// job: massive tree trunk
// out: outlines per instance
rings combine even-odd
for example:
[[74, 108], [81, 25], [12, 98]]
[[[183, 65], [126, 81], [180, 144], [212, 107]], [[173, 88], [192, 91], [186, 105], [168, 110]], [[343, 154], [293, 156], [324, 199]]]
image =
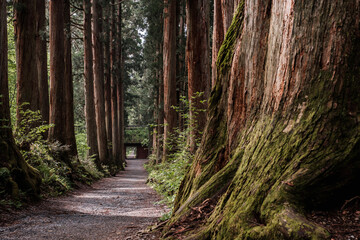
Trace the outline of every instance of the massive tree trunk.
[[[47, 57], [46, 32], [46, 13], [45, 0], [36, 0], [36, 23], [37, 28], [36, 48], [37, 60], [36, 58], [38, 78], [40, 114], [41, 112], [43, 122], [49, 123], [49, 87], [48, 80]], [[47, 132], [44, 137], [47, 138]]]
[[19, 189], [26, 192], [36, 195], [39, 193], [41, 180], [40, 174], [26, 163], [18, 149], [13, 138], [11, 127], [8, 85], [7, 44], [7, 23], [6, 0], [0, 0], [0, 104], [0, 165], [1, 175], [0, 190], [8, 193], [15, 197], [19, 197]]
[[50, 31], [50, 114], [49, 118], [50, 123], [55, 125], [49, 130], [49, 141], [57, 141], [62, 144], [66, 144], [66, 112], [65, 103], [66, 105], [65, 96], [65, 84], [64, 77], [65, 79], [64, 42], [64, 1], [50, 1], [49, 5]]
[[93, 64], [94, 78], [95, 100], [96, 119], [99, 156], [100, 162], [104, 165], [108, 160], [108, 155], [107, 140], [106, 131], [105, 110], [104, 87], [104, 63], [103, 58], [104, 54], [102, 40], [102, 8], [99, 0], [92, 0], [93, 28], [93, 33], [92, 37], [93, 47], [93, 54], [94, 60]]
[[304, 212], [338, 203], [353, 195], [360, 194], [358, 188], [360, 164], [360, 127], [358, 79], [360, 72], [360, 32], [359, 28], [360, 12], [359, 0], [343, 1], [322, 0], [318, 1], [243, 0], [240, 4], [235, 17], [220, 51], [217, 66], [217, 80], [209, 102], [209, 116], [201, 144], [191, 168], [183, 181], [177, 196], [172, 224], [188, 214], [189, 209], [211, 198], [216, 206], [212, 214], [194, 234], [191, 239], [320, 239], [328, 237], [327, 231], [305, 218]]
[[212, 55], [212, 85], [214, 88], [217, 74], [217, 69], [216, 65], [218, 53], [226, 35], [226, 33], [231, 24], [235, 11], [239, 3], [239, 0], [214, 0], [214, 11], [213, 32]]
[[98, 150], [97, 133], [96, 118], [94, 98], [94, 86], [93, 65], [92, 42], [91, 21], [92, 17], [91, 12], [91, 0], [83, 0], [84, 14], [84, 66], [85, 88], [85, 114], [87, 137], [87, 143], [89, 147], [88, 156], [95, 156], [95, 164], [100, 167]]
[[72, 157], [77, 156], [77, 150], [75, 134], [74, 123], [74, 112], [73, 89], [72, 65], [71, 52], [71, 31], [70, 8], [70, 0], [64, 0], [64, 12], [65, 36], [64, 47], [65, 51], [64, 55], [65, 67], [64, 79], [65, 85], [65, 103], [66, 133], [66, 137], [65, 141], [66, 145], [68, 145], [70, 149], [69, 153]]
[[123, 69], [122, 44], [122, 1], [124, 0], [118, 0], [118, 4], [117, 27], [117, 63], [117, 72], [118, 82], [117, 93], [118, 107], [117, 114], [118, 112], [118, 117], [119, 133], [118, 133], [120, 149], [120, 159], [123, 166], [125, 162], [125, 157], [126, 153], [124, 147], [124, 135], [125, 131], [124, 126], [124, 103], [123, 80]]
[[21, 123], [22, 117], [21, 110], [25, 111], [28, 109], [34, 111], [39, 110], [39, 94], [38, 77], [36, 61], [36, 38], [37, 34], [36, 27], [36, 0], [16, 0], [14, 3], [15, 16], [14, 21], [16, 39], [17, 69], [17, 115], [18, 123]]
[[115, 0], [111, 0], [111, 23], [110, 44], [111, 42], [110, 49], [110, 55], [111, 77], [111, 107], [112, 129], [111, 133], [112, 143], [112, 153], [114, 161], [118, 168], [122, 168], [120, 144], [119, 132], [118, 109], [118, 101], [117, 96], [118, 82], [117, 59], [118, 48], [117, 44], [117, 21]]
[[177, 112], [171, 107], [176, 105], [176, 39], [176, 33], [177, 29], [176, 24], [176, 6], [177, 4], [175, 0], [164, 0], [164, 37], [163, 54], [164, 88], [164, 137], [163, 156], [163, 160], [167, 161], [166, 160], [168, 153], [168, 146], [171, 135], [174, 133], [174, 129], [177, 125]]
[[[191, 128], [190, 137], [190, 151], [194, 154], [206, 122], [206, 112], [202, 111], [207, 107], [206, 101], [209, 97], [210, 85], [210, 48], [209, 35], [210, 19], [209, 15], [210, 11], [209, 0], [186, 0], [187, 16], [187, 39], [186, 58], [188, 70], [188, 96], [190, 107], [190, 130]], [[202, 95], [198, 93], [203, 93]]]

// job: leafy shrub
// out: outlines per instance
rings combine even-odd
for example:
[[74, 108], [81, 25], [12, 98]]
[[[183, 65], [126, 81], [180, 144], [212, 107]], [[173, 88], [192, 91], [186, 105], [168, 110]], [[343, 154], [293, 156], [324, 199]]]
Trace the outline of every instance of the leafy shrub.
[[158, 193], [162, 195], [164, 199], [162, 202], [166, 203], [168, 206], [172, 206], [173, 202], [174, 202], [177, 191], [189, 165], [190, 165], [188, 159], [184, 155], [169, 162], [165, 162], [158, 164], [150, 164], [144, 166], [149, 173], [148, 180], [148, 184], [154, 188]]
[[[184, 96], [180, 98], [183, 108], [173, 106], [185, 123], [185, 126], [183, 130], [177, 129], [170, 136], [166, 147], [169, 149], [168, 161], [156, 165], [156, 155], [150, 155], [150, 162], [145, 167], [149, 173], [148, 182], [159, 194], [163, 196], [164, 200], [163, 200], [167, 205], [172, 206], [174, 202], [176, 194], [194, 156], [189, 150], [188, 141], [193, 128], [197, 127], [197, 123], [193, 120], [190, 119], [189, 109], [191, 108], [187, 97]], [[192, 107], [192, 111], [196, 114], [205, 110]], [[202, 93], [198, 93], [192, 98], [197, 98], [202, 96]], [[200, 139], [195, 139], [196, 143], [199, 145]], [[169, 218], [169, 213], [168, 215], [163, 218]]]
[[20, 151], [28, 164], [40, 171], [42, 178], [41, 193], [46, 196], [48, 195], [53, 196], [62, 194], [71, 189], [75, 186], [75, 181], [91, 183], [93, 179], [97, 179], [103, 177], [96, 169], [91, 158], [84, 157], [88, 148], [86, 144], [86, 135], [81, 134], [77, 136], [79, 151], [81, 162], [76, 158], [69, 160], [67, 165], [63, 160], [69, 150], [68, 145], [63, 145], [58, 142], [53, 142], [51, 143], [43, 137], [45, 132], [54, 125], [49, 125], [41, 123], [41, 116], [39, 112], [40, 111], [22, 110], [24, 104], [20, 109], [21, 120], [14, 128], [14, 135], [16, 144], [20, 147]]

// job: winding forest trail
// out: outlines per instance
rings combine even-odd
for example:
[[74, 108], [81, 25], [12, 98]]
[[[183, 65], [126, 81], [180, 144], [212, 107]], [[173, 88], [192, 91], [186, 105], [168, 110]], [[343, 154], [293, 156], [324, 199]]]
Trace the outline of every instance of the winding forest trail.
[[164, 206], [153, 204], [160, 200], [155, 191], [146, 185], [147, 174], [143, 167], [146, 160], [128, 160], [128, 166], [124, 172], [121, 172], [115, 177], [103, 179], [94, 184], [89, 188], [77, 190], [67, 196], [51, 199], [44, 201], [39, 205], [31, 207], [17, 216], [9, 222], [5, 224], [0, 220], [0, 240], [11, 239], [80, 239], [117, 239], [122, 240], [131, 239], [157, 239], [157, 236], [149, 234], [142, 235], [138, 232], [156, 222], [158, 218], [169, 210]]

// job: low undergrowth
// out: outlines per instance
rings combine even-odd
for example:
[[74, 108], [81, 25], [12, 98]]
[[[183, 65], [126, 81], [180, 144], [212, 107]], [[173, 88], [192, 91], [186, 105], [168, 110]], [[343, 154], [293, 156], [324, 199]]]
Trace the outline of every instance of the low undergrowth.
[[172, 207], [175, 199], [176, 194], [179, 188], [181, 182], [189, 166], [189, 162], [187, 156], [190, 153], [183, 153], [183, 155], [177, 154], [179, 157], [168, 162], [164, 162], [159, 164], [155, 164], [151, 161], [145, 165], [145, 169], [149, 172], [148, 184], [156, 190], [163, 198], [162, 203], [166, 204], [170, 207]]
[[[156, 190], [163, 198], [161, 202], [166, 204], [173, 209], [175, 198], [181, 183], [185, 175], [189, 169], [194, 155], [190, 150], [189, 139], [193, 131], [192, 130], [199, 127], [196, 120], [190, 118], [190, 105], [187, 97], [182, 97], [180, 98], [183, 108], [172, 106], [178, 113], [184, 124], [183, 130], [175, 129], [167, 141], [168, 155], [165, 162], [162, 162], [161, 159], [156, 159], [156, 154], [151, 155], [149, 163], [145, 165], [145, 169], [149, 172], [148, 184]], [[191, 108], [195, 116], [205, 109], [198, 109], [193, 106]], [[169, 213], [164, 215], [160, 220], [166, 220], [171, 217], [172, 211]], [[192, 99], [200, 98], [204, 93], [196, 93]], [[197, 148], [200, 142], [200, 139], [196, 137], [195, 142]]]
[[[18, 145], [21, 153], [27, 163], [32, 167], [38, 170], [42, 178], [41, 191], [40, 197], [46, 197], [62, 195], [70, 190], [79, 186], [79, 184], [90, 184], [94, 181], [104, 177], [105, 173], [98, 171], [94, 163], [93, 157], [87, 157], [85, 153], [88, 148], [86, 144], [86, 137], [81, 133], [77, 133], [77, 139], [79, 156], [69, 159], [69, 147], [56, 142], [50, 142], [44, 139], [45, 134], [53, 125], [42, 124], [40, 113], [27, 110], [21, 112], [22, 120], [14, 128], [14, 136], [16, 144]], [[7, 208], [20, 208], [28, 199], [27, 194], [20, 192], [19, 196], [15, 198], [6, 193], [6, 189], [2, 188], [0, 183], [0, 207]], [[5, 171], [0, 171], [0, 177], [7, 174], [5, 169], [1, 169]]]

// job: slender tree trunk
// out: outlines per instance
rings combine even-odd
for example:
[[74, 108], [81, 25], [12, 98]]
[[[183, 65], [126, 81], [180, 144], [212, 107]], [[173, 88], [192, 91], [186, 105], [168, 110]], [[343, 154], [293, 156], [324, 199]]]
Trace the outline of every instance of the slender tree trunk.
[[19, 197], [19, 189], [25, 192], [29, 192], [34, 195], [39, 195], [41, 179], [40, 174], [26, 163], [18, 149], [13, 138], [11, 127], [8, 85], [8, 63], [7, 54], [8, 50], [7, 43], [7, 23], [6, 0], [0, 0], [0, 104], [0, 168], [2, 172], [2, 179], [0, 183], [0, 189], [5, 190], [5, 192], [15, 197]]
[[[185, 96], [188, 94], [184, 92], [184, 82], [187, 82], [186, 70], [185, 69], [186, 43], [185, 29], [186, 23], [186, 2], [183, 0], [176, 2], [178, 3], [177, 8], [177, 24], [178, 28], [177, 39], [177, 57], [176, 61], [177, 65], [176, 73], [177, 77], [177, 100], [180, 109], [184, 109], [184, 105], [182, 101], [180, 101], [180, 97]], [[185, 124], [184, 118], [179, 117], [178, 122], [178, 129], [183, 132]]]
[[177, 29], [176, 24], [176, 6], [177, 4], [175, 0], [164, 0], [164, 40], [163, 51], [164, 85], [164, 137], [163, 156], [163, 160], [166, 161], [168, 153], [168, 146], [170, 138], [173, 133], [177, 125], [177, 112], [171, 106], [176, 106], [177, 102], [176, 101], [176, 33]]
[[91, 22], [92, 18], [91, 13], [91, 0], [83, 0], [84, 12], [84, 65], [85, 87], [85, 115], [87, 135], [87, 143], [89, 147], [88, 156], [95, 156], [95, 162], [98, 168], [100, 167], [98, 150], [97, 133], [96, 118], [94, 96], [94, 86], [93, 65], [92, 42]]
[[119, 135], [118, 107], [118, 103], [117, 94], [118, 84], [117, 57], [118, 50], [117, 41], [117, 20], [116, 11], [115, 0], [111, 0], [111, 26], [110, 41], [111, 45], [110, 52], [111, 80], [111, 108], [112, 130], [111, 135], [113, 144], [112, 153], [114, 161], [118, 168], [122, 168], [121, 156], [120, 143], [118, 133]]
[[64, 43], [65, 39], [64, 34], [64, 1], [56, 1], [52, 0], [49, 4], [50, 31], [50, 103], [50, 114], [49, 119], [50, 123], [55, 125], [49, 131], [49, 140], [53, 142], [57, 141], [62, 144], [66, 144], [66, 115], [65, 86], [64, 77], [65, 79]]
[[65, 71], [64, 75], [65, 89], [65, 102], [66, 136], [65, 143], [71, 148], [69, 153], [72, 157], [77, 155], [77, 150], [75, 134], [74, 123], [74, 113], [73, 90], [73, 79], [72, 75], [71, 42], [71, 35], [70, 4], [70, 0], [64, 0], [64, 12], [65, 36], [64, 45], [65, 53], [64, 51]]
[[239, 3], [239, 0], [214, 0], [214, 21], [213, 33], [212, 56], [212, 85], [214, 88], [216, 82], [217, 70], [216, 66], [217, 58], [218, 53], [226, 35], [226, 33], [231, 24], [233, 17]]
[[[187, 34], [187, 40], [186, 57], [188, 69], [188, 96], [190, 107], [190, 151], [194, 154], [206, 122], [206, 111], [200, 111], [206, 109], [206, 100], [208, 99], [210, 86], [210, 58], [209, 25], [210, 18], [209, 16], [210, 10], [209, 1], [205, 0], [186, 0], [187, 8], [187, 25], [188, 29]], [[199, 95], [199, 93], [203, 93], [203, 95]]]
[[94, 79], [95, 101], [96, 118], [99, 155], [100, 162], [104, 164], [108, 162], [108, 155], [107, 140], [106, 131], [105, 110], [104, 87], [104, 65], [103, 58], [104, 54], [102, 40], [102, 8], [99, 0], [93, 0], [92, 10], [93, 18], [93, 33], [92, 37], [93, 47], [93, 57], [94, 61], [93, 63]]
[[342, 204], [344, 200], [360, 194], [358, 188], [360, 165], [359, 83], [360, 61], [358, 54], [360, 50], [360, 4], [358, 0], [343, 1], [321, 0], [297, 1], [243, 0], [240, 4], [233, 22], [229, 29], [219, 54], [216, 83], [209, 104], [209, 116], [200, 147], [197, 152], [191, 168], [182, 183], [175, 203], [173, 223], [178, 219], [185, 219], [190, 210], [209, 199], [216, 205], [210, 217], [200, 226], [187, 235], [189, 239], [326, 239], [330, 237], [324, 229], [306, 218], [305, 212]]
[[21, 109], [24, 111], [28, 109], [34, 111], [39, 110], [39, 94], [38, 77], [36, 61], [36, 38], [37, 34], [36, 27], [36, 0], [15, 0], [14, 3], [15, 16], [14, 21], [16, 40], [17, 77], [17, 119], [19, 124], [23, 118], [21, 113]]
[[123, 67], [122, 46], [122, 26], [121, 28], [122, 20], [122, 0], [118, 0], [118, 7], [117, 32], [118, 36], [117, 47], [118, 51], [117, 56], [118, 81], [117, 95], [118, 103], [118, 115], [119, 135], [118, 133], [120, 149], [121, 151], [120, 156], [122, 164], [126, 163], [125, 162], [125, 155], [126, 155], [124, 147], [124, 130], [125, 132], [124, 125], [124, 103], [123, 82], [123, 73], [122, 71]]
[[[39, 96], [40, 112], [42, 116], [42, 121], [49, 124], [49, 88], [48, 79], [47, 58], [47, 54], [46, 31], [46, 13], [45, 0], [36, 0], [36, 19], [37, 25], [36, 23], [37, 28], [36, 49], [37, 57], [36, 61], [37, 65]], [[47, 138], [47, 131], [44, 135], [45, 138]]]
[[112, 127], [111, 104], [111, 80], [110, 49], [110, 14], [111, 10], [109, 5], [107, 5], [105, 9], [106, 14], [104, 14], [104, 20], [103, 24], [104, 28], [104, 81], [105, 79], [104, 86], [105, 108], [105, 113], [107, 142], [112, 145]]
[[[160, 69], [158, 74], [159, 86], [159, 92], [158, 99], [159, 97], [158, 103], [159, 101], [158, 110], [158, 115], [157, 130], [158, 134], [157, 145], [157, 150], [156, 155], [157, 163], [160, 163], [162, 159], [163, 147], [164, 141], [163, 137], [164, 131], [164, 90], [163, 73], [162, 69]], [[162, 52], [162, 51], [160, 48], [160, 52]], [[161, 44], [160, 47], [161, 48]]]

